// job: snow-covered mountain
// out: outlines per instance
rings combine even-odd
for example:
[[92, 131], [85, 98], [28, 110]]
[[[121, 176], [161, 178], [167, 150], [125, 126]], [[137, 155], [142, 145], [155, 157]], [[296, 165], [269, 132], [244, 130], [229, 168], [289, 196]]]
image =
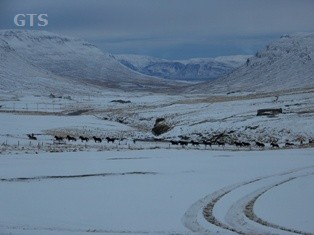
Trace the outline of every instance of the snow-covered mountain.
[[261, 51], [257, 52], [255, 56], [248, 59], [245, 64], [231, 73], [217, 80], [197, 85], [193, 87], [198, 93], [201, 89], [204, 91], [241, 92], [239, 91], [264, 92], [302, 88], [314, 88], [314, 33], [300, 33], [293, 35], [287, 35], [283, 36], [278, 40], [268, 45]]
[[213, 58], [196, 58], [185, 60], [171, 60], [161, 59], [149, 56], [135, 55], [122, 54], [120, 55], [113, 55], [116, 59], [129, 68], [141, 73], [148, 75], [155, 76], [168, 79], [179, 80], [188, 80], [193, 81], [206, 80], [210, 80], [215, 79], [221, 76], [229, 73], [236, 68], [244, 64], [249, 56], [247, 55], [225, 56]]
[[[27, 92], [34, 93], [34, 91], [43, 92], [58, 92], [63, 93], [65, 90], [68, 93], [80, 91], [82, 93], [84, 93], [84, 86], [78, 83], [74, 83], [69, 79], [55, 75], [50, 72], [49, 71], [36, 66], [30, 61], [25, 59], [12, 47], [8, 43], [8, 42], [0, 38], [0, 92], [17, 93], [23, 93]], [[70, 87], [73, 89], [68, 89]]]
[[[122, 65], [110, 54], [102, 51], [93, 45], [82, 40], [62, 36], [52, 33], [44, 31], [26, 30], [0, 30], [0, 76], [1, 80], [0, 87], [13, 87], [21, 85], [31, 85], [34, 81], [34, 77], [39, 78], [49, 78], [55, 80], [57, 77], [62, 80], [69, 80], [75, 83], [85, 83], [109, 88], [113, 88], [141, 90], [164, 90], [171, 89], [174, 85], [181, 86], [165, 80], [140, 74], [129, 69]], [[54, 81], [47, 82], [53, 85]]]
[[[0, 30], [0, 91], [11, 91], [40, 90], [48, 92], [58, 89], [68, 91], [73, 90], [80, 91], [103, 88], [117, 88], [130, 91], [134, 90], [164, 92], [172, 91], [179, 92], [186, 92], [191, 91], [195, 93], [234, 92], [244, 91], [257, 92], [266, 92], [307, 87], [308, 88], [314, 87], [314, 33], [306, 33], [282, 36], [279, 40], [272, 43], [248, 59], [244, 56], [191, 59], [183, 61], [171, 61], [150, 57], [123, 55], [113, 56], [82, 40], [62, 36], [44, 31], [24, 30]], [[215, 80], [200, 83], [195, 85], [177, 82], [169, 79], [198, 79], [213, 78], [228, 73], [226, 68], [234, 71]], [[167, 78], [168, 80], [141, 74], [145, 70], [150, 74]], [[131, 64], [126, 66], [126, 60]], [[234, 69], [242, 63], [244, 65]], [[133, 66], [133, 70], [127, 67]]]

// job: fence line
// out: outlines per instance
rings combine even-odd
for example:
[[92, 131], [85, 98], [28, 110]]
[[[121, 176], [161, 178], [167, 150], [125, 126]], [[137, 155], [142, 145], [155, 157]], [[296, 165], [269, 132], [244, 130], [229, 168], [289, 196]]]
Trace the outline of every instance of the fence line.
[[55, 112], [59, 112], [65, 110], [67, 106], [67, 104], [57, 104], [53, 103], [49, 104], [45, 103], [24, 103], [20, 104], [16, 103], [12, 103], [8, 104], [2, 104], [0, 108], [0, 111], [23, 111], [42, 112], [50, 112], [54, 113]]

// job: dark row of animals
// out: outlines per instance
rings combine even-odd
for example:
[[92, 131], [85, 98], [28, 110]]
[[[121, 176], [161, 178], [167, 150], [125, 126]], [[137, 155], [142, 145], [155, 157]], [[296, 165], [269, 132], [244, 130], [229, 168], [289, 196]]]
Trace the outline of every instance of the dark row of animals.
[[[76, 142], [77, 140], [78, 139], [72, 136], [68, 135], [66, 137], [58, 136], [54, 136], [55, 140], [57, 141], [61, 141], [65, 140], [72, 141]], [[95, 143], [101, 143], [103, 140], [104, 139], [94, 136], [90, 139], [92, 139], [93, 139]], [[88, 142], [90, 140], [88, 137], [80, 136], [77, 138], [81, 140], [81, 142]], [[114, 143], [114, 142], [119, 139], [115, 138], [106, 137], [105, 139], [106, 139], [108, 143], [110, 142]]]
[[[168, 141], [164, 140], [163, 142], [168, 142], [172, 145], [182, 146], [182, 147], [190, 145], [195, 146], [197, 146], [204, 145], [206, 149], [207, 146], [212, 147], [212, 145], [217, 145], [225, 148], [226, 142], [220, 140], [204, 140], [200, 141], [190, 140], [192, 141], [184, 140], [172, 140]], [[95, 143], [101, 143], [104, 139], [109, 143], [115, 143], [115, 141], [120, 141], [124, 139], [122, 139], [107, 137], [103, 139], [99, 137], [94, 136], [90, 138], [84, 136], [80, 136], [77, 138], [73, 136], [68, 135], [65, 137], [56, 135], [54, 138], [55, 140], [60, 142], [66, 140], [75, 142], [79, 140], [82, 142], [87, 142], [92, 139]], [[248, 142], [240, 141], [235, 141], [231, 143], [228, 144], [233, 145], [239, 148], [240, 147], [245, 147], [249, 148], [253, 145], [254, 145], [260, 148], [265, 148], [266, 144], [258, 141], [256, 141], [252, 144]], [[37, 140], [37, 138], [33, 133], [31, 134], [27, 134], [28, 138], [31, 140]], [[273, 148], [280, 148], [279, 144], [271, 141], [270, 146]], [[291, 147], [295, 145], [294, 143], [286, 142], [284, 146], [287, 147]], [[310, 144], [314, 143], [314, 140], [310, 139], [308, 144]], [[133, 143], [134, 143], [140, 139], [135, 140], [134, 138]]]
[[210, 147], [215, 144], [219, 146], [225, 146], [225, 142], [217, 141], [213, 142], [209, 141], [203, 141], [201, 142], [192, 140], [192, 141], [179, 140], [179, 141], [172, 140], [169, 142], [173, 145], [189, 146], [187, 145], [191, 144], [193, 146], [199, 146], [203, 144], [203, 145], [207, 146], [211, 146]]
[[[223, 141], [193, 141], [195, 140], [189, 141], [185, 141], [181, 140], [177, 141], [176, 140], [172, 140], [169, 142], [173, 145], [175, 145], [188, 146], [188, 144], [191, 144], [193, 146], [197, 146], [204, 145], [206, 148], [207, 146], [212, 147], [212, 145], [216, 145], [224, 147], [227, 144]], [[229, 144], [232, 145], [233, 145], [237, 147], [250, 147], [253, 145], [252, 144], [248, 142], [244, 142], [236, 141], [232, 143]], [[256, 146], [260, 148], [265, 148], [266, 144], [258, 141], [256, 141], [254, 142], [255, 146]], [[279, 144], [274, 142], [271, 142], [270, 145], [273, 148], [280, 148]], [[295, 145], [294, 143], [286, 142], [285, 145], [285, 147], [291, 147]], [[309, 140], [309, 144], [314, 143], [314, 141], [313, 140]]]
[[[62, 141], [66, 140], [75, 142], [79, 139], [82, 142], [88, 142], [90, 139], [88, 137], [80, 136], [79, 135], [78, 139], [76, 138], [72, 136], [68, 135], [65, 137], [56, 135], [54, 138], [57, 141]], [[94, 135], [91, 139], [92, 139], [96, 142], [94, 143], [100, 143], [104, 140], [103, 139], [95, 136]], [[116, 140], [120, 140], [117, 138], [106, 137], [105, 139], [106, 139], [108, 143], [110, 142], [114, 143]], [[30, 134], [27, 134], [28, 138], [31, 140], [37, 140], [37, 138], [34, 133]]]

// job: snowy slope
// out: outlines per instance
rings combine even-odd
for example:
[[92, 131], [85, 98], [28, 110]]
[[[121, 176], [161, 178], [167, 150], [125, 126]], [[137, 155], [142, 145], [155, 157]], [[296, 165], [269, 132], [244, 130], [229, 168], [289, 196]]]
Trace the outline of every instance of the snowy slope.
[[226, 92], [235, 91], [270, 91], [291, 89], [298, 88], [309, 88], [314, 86], [314, 33], [300, 33], [292, 36], [286, 35], [281, 37], [279, 40], [272, 43], [262, 50], [256, 53], [254, 57], [248, 59], [245, 65], [242, 66], [230, 74], [218, 80], [197, 86], [194, 88], [198, 91], [200, 89], [213, 91], [213, 90]]
[[[7, 80], [9, 79], [5, 74], [12, 72], [18, 74], [21, 78], [26, 74], [32, 74], [35, 70], [59, 76], [65, 78], [70, 78], [76, 82], [87, 82], [90, 84], [95, 84], [107, 87], [128, 89], [169, 88], [168, 83], [161, 79], [145, 76], [131, 70], [122, 65], [117, 61], [108, 53], [104, 53], [93, 45], [79, 39], [74, 39], [54, 34], [46, 31], [24, 30], [0, 30], [1, 49], [0, 53], [2, 58], [1, 65], [1, 76]], [[19, 57], [18, 62], [10, 66], [10, 70], [6, 69], [5, 63], [9, 63], [12, 57]], [[17, 63], [23, 63], [22, 69]], [[3, 82], [0, 83], [5, 86]]]
[[244, 64], [246, 60], [249, 56], [245, 55], [229, 56], [225, 56], [214, 58], [194, 58], [186, 60], [169, 60], [146, 56], [138, 55], [120, 55], [114, 55], [121, 63], [130, 68], [141, 73], [153, 76], [170, 79], [183, 80], [190, 80], [194, 81], [214, 79], [231, 72], [233, 69], [238, 67]]
[[[0, 39], [0, 90], [2, 93], [6, 92], [11, 94], [14, 92], [15, 94], [23, 92], [24, 93], [38, 94], [43, 93], [60, 93], [75, 94], [78, 90], [83, 95], [87, 89], [91, 90], [95, 90], [96, 88], [91, 86], [88, 88], [82, 84], [77, 83], [73, 84], [70, 80], [66, 78], [62, 78], [44, 69], [39, 68], [35, 66], [30, 62], [21, 57], [6, 41]], [[67, 88], [71, 86], [72, 90]]]

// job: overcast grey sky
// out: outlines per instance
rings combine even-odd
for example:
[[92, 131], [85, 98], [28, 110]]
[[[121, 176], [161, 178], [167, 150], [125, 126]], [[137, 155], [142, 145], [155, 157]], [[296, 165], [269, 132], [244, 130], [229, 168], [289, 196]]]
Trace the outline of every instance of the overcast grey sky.
[[102, 0], [53, 0], [49, 1], [39, 0], [0, 0], [0, 29], [18, 28], [22, 29], [27, 27], [19, 27], [15, 26], [13, 19], [16, 14], [21, 13], [48, 14], [49, 25], [45, 27], [33, 27], [33, 29], [45, 30], [69, 36], [80, 37], [111, 53], [125, 53], [142, 54], [166, 58], [173, 58], [209, 57], [221, 55], [246, 54], [253, 54], [271, 41], [280, 37], [279, 35], [300, 32], [314, 32], [314, 0], [308, 0]]

